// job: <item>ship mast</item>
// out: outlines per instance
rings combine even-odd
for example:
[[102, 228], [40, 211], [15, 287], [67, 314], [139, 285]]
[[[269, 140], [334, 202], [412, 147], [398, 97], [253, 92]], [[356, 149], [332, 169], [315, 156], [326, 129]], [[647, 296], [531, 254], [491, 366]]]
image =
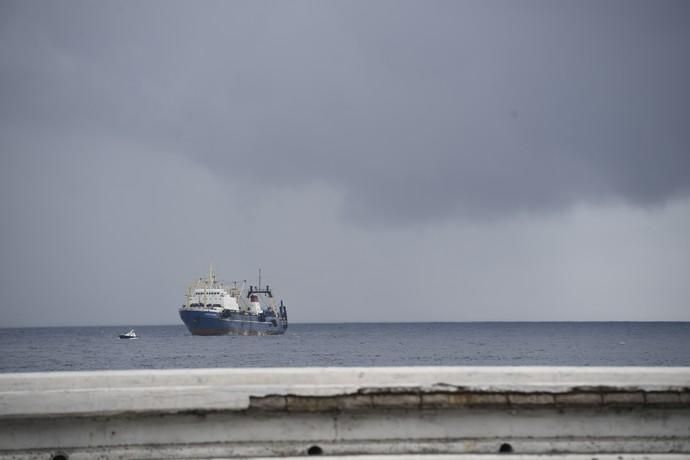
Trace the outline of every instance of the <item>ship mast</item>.
[[215, 274], [213, 269], [213, 265], [211, 263], [209, 271], [209, 280], [211, 283], [211, 287], [214, 287], [215, 285]]

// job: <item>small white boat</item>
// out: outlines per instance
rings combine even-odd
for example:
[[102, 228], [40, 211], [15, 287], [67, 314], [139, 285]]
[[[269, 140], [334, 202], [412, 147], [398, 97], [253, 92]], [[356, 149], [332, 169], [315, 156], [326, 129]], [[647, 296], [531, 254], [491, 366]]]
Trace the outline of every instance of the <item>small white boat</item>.
[[137, 339], [137, 336], [134, 330], [132, 328], [130, 331], [124, 334], [120, 334], [119, 337], [121, 339]]

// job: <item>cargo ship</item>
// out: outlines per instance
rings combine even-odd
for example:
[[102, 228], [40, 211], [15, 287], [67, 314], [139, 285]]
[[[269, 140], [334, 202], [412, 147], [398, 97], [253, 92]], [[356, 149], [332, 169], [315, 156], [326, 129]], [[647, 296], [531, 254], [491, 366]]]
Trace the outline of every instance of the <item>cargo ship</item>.
[[190, 285], [186, 295], [186, 302], [179, 310], [180, 317], [192, 335], [214, 336], [219, 335], [276, 335], [285, 333], [288, 326], [287, 309], [282, 300], [277, 306], [270, 285], [261, 286], [261, 276], [259, 270], [259, 284], [246, 286], [246, 281], [242, 282], [223, 283], [217, 280], [212, 266], [207, 279], [201, 278]]

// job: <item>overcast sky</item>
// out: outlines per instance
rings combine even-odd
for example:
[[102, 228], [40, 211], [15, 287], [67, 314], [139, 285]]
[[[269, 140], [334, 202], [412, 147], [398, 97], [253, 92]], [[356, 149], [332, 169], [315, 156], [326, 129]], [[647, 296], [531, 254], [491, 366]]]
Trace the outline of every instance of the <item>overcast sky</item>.
[[686, 1], [314, 1], [146, 1], [0, 1], [0, 326], [181, 324], [177, 312], [188, 284], [214, 264], [221, 279], [255, 281], [258, 268], [288, 306], [291, 321], [690, 320], [690, 2]]

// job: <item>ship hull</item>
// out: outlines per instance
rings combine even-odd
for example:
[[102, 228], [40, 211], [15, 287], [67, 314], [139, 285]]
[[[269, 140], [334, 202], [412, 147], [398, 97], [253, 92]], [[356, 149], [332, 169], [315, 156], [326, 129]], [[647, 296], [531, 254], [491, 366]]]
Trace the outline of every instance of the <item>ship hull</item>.
[[216, 312], [210, 311], [183, 309], [179, 309], [179, 313], [182, 320], [192, 335], [212, 336], [223, 335], [277, 335], [284, 334], [287, 328], [287, 321], [280, 318], [269, 316], [261, 319], [258, 315], [242, 314], [238, 312], [229, 312], [225, 318]]

